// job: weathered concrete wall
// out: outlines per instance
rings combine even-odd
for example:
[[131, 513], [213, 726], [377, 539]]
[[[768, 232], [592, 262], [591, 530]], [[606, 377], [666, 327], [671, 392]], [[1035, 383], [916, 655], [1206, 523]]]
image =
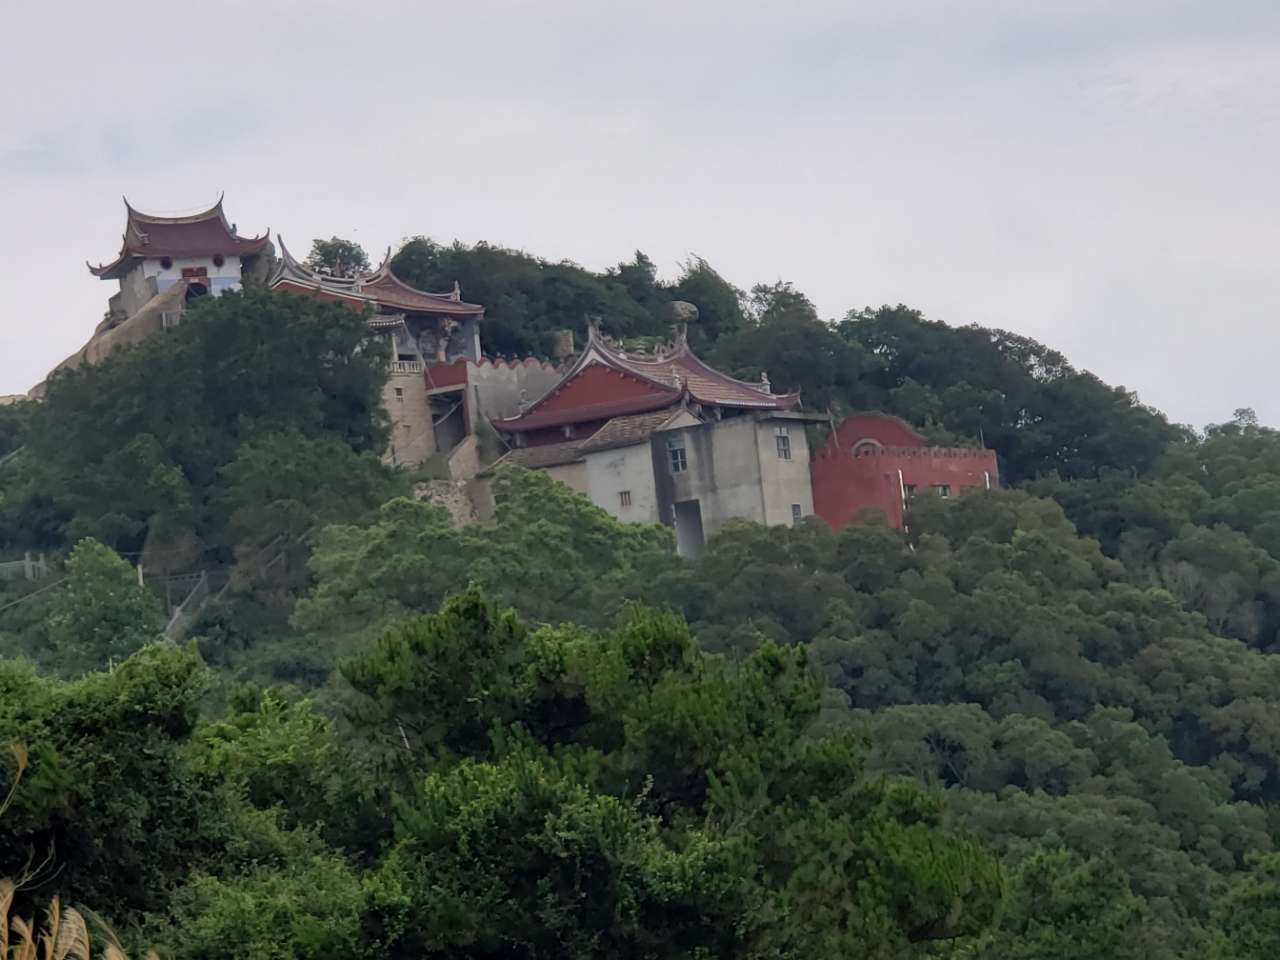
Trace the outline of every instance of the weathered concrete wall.
[[[731, 520], [742, 519], [773, 525], [793, 523], [792, 504], [799, 504], [802, 517], [814, 514], [807, 441], [801, 421], [746, 416], [660, 431], [653, 436], [650, 446], [654, 464], [657, 519], [667, 525], [675, 524], [676, 504], [698, 501], [703, 534], [709, 538]], [[688, 469], [673, 474], [671, 470], [670, 440], [683, 440]], [[778, 457], [775, 429], [779, 426], [787, 427], [791, 446], [791, 460]]]
[[[809, 464], [810, 459], [807, 439], [802, 422], [771, 418], [756, 422], [757, 440], [764, 505], [764, 522], [769, 525], [790, 524], [794, 522], [793, 505], [799, 505], [801, 518], [813, 515], [814, 509]], [[791, 457], [787, 460], [779, 456], [777, 439], [779, 430], [784, 430], [789, 441]]]
[[450, 476], [454, 481], [465, 481], [474, 478], [481, 468], [479, 457], [477, 437], [473, 433], [464, 439], [448, 453], [448, 461]]
[[[585, 456], [589, 495], [594, 503], [622, 521], [655, 523], [665, 522], [660, 512], [655, 471], [668, 469], [666, 457], [655, 461], [653, 449], [648, 439], [626, 447], [588, 452]], [[698, 426], [701, 422], [686, 409], [676, 414], [663, 429], [667, 431], [687, 426]], [[621, 495], [625, 491], [630, 494], [630, 504], [624, 506]]]
[[431, 407], [421, 369], [410, 368], [403, 371], [393, 369], [383, 390], [383, 402], [391, 421], [391, 433], [387, 459], [394, 464], [417, 466], [437, 451], [431, 416]]
[[494, 419], [515, 416], [520, 412], [522, 396], [526, 403], [534, 402], [557, 384], [562, 377], [553, 366], [532, 358], [517, 362], [491, 361], [486, 358], [477, 363], [467, 362], [466, 375], [468, 387], [468, 412], [472, 427], [481, 419]]
[[[699, 500], [704, 534], [709, 538], [728, 520], [738, 518], [764, 522], [764, 502], [762, 492], [756, 421], [749, 415], [728, 420], [662, 431], [654, 434], [651, 444], [654, 459], [659, 517], [666, 524], [673, 523], [676, 502]], [[688, 469], [679, 473], [671, 473], [670, 441], [683, 441]]]
[[575, 491], [589, 496], [589, 484], [585, 462], [580, 462], [545, 468], [544, 472], [553, 479], [565, 484]]
[[[592, 501], [621, 521], [655, 523], [660, 521], [655, 483], [653, 453], [648, 441], [630, 446], [587, 453], [585, 459], [588, 493]], [[623, 505], [621, 495], [625, 490], [629, 495], [630, 505]]]
[[465, 482], [466, 489], [476, 515], [479, 522], [486, 523], [493, 519], [495, 512], [495, 504], [493, 492], [493, 475], [483, 476]]
[[145, 306], [159, 291], [155, 277], [146, 273], [145, 264], [141, 264], [119, 279], [120, 292], [109, 300], [109, 311], [114, 314], [122, 314], [121, 320], [131, 317]]

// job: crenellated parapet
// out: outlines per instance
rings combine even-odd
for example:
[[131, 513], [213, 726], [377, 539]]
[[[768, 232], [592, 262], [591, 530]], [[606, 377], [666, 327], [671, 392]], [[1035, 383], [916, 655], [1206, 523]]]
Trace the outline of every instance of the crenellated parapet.
[[986, 461], [995, 459], [994, 451], [970, 447], [942, 447], [888, 446], [876, 448], [847, 449], [828, 446], [817, 452], [814, 459], [886, 460], [895, 458], [918, 459], [968, 459]]
[[841, 528], [867, 509], [878, 510], [892, 527], [904, 525], [906, 503], [911, 497], [930, 493], [942, 497], [956, 496], [968, 490], [992, 489], [999, 486], [998, 458], [993, 450], [974, 447], [950, 447], [930, 445], [925, 437], [900, 418], [873, 410], [850, 415], [832, 428], [824, 447], [816, 453], [809, 465], [815, 512], [833, 528]]

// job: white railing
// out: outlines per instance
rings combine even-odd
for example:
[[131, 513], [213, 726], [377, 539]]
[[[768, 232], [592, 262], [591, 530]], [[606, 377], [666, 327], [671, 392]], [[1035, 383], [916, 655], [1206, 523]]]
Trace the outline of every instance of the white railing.
[[0, 562], [0, 580], [6, 580], [25, 579], [29, 581], [46, 577], [49, 572], [47, 563], [42, 553], [37, 559], [33, 559], [31, 554], [27, 552], [22, 560], [6, 562]]
[[394, 374], [418, 374], [422, 373], [424, 369], [424, 365], [422, 361], [406, 361], [396, 360], [391, 362], [390, 370]]

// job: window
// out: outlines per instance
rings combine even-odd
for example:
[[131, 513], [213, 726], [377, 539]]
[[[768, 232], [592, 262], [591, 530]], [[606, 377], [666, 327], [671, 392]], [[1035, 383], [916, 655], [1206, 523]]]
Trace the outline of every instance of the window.
[[802, 505], [794, 502], [791, 507], [792, 520], [793, 524], [799, 522], [802, 518]]
[[688, 467], [688, 463], [686, 451], [683, 439], [669, 439], [667, 442], [671, 472], [676, 473], [685, 472]]
[[632, 504], [632, 500], [631, 491], [627, 490], [619, 491], [620, 507], [630, 507]]
[[405, 434], [408, 434], [411, 428], [410, 423], [405, 423], [402, 425], [402, 429]]
[[915, 484], [904, 484], [904, 492], [905, 496], [908, 500], [914, 498], [917, 488]]
[[403, 388], [394, 388], [394, 392], [395, 398], [397, 402], [403, 403], [404, 397], [404, 393]]
[[937, 491], [938, 495], [942, 498], [948, 498], [951, 494], [951, 489], [949, 485], [943, 484], [933, 485], [933, 489]]
[[792, 460], [789, 432], [789, 428], [785, 426], [775, 427], [775, 440], [778, 459], [788, 460]]

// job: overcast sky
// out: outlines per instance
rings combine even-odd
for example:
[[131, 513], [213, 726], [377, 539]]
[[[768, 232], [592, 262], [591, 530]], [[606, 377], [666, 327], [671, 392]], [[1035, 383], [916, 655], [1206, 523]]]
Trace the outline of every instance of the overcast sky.
[[643, 249], [668, 277], [694, 252], [738, 285], [790, 279], [830, 318], [861, 305], [903, 301], [946, 323], [999, 326], [1045, 341], [1109, 382], [1124, 384], [1183, 423], [1222, 421], [1241, 405], [1278, 424], [1280, 197], [1280, 5], [1271, 0], [1207, 3], [1071, 0], [937, 2], [497, 0], [338, 3], [223, 0], [214, 5], [45, 1], [7, 4], [0, 42], [0, 263], [0, 393], [23, 392], [88, 338], [116, 284], [91, 278], [83, 263], [113, 258], [123, 225], [122, 193], [147, 212], [190, 211], [226, 192], [226, 210], [244, 234], [278, 230], [297, 253], [319, 235], [355, 238], [375, 256], [410, 235], [492, 241], [601, 270]]

